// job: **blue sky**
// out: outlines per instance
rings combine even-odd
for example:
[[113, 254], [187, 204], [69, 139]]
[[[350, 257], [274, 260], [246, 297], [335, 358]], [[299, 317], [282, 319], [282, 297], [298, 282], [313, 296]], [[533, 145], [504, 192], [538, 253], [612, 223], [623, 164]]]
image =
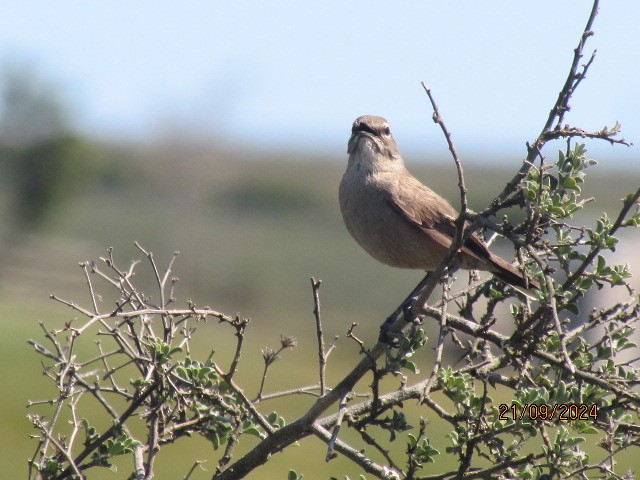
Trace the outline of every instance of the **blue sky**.
[[[0, 6], [0, 63], [27, 62], [55, 84], [73, 106], [78, 126], [90, 134], [109, 137], [144, 138], [174, 129], [221, 137], [258, 147], [297, 148], [308, 145], [343, 156], [351, 122], [360, 114], [376, 114], [388, 117], [402, 151], [428, 157], [447, 152], [442, 135], [430, 119], [431, 110], [419, 82], [429, 83], [463, 158], [477, 152], [498, 157], [521, 156], [525, 142], [536, 136], [566, 76], [572, 53], [588, 15], [592, 2], [578, 0], [521, 2], [509, 1], [428, 1], [388, 2], [212, 1], [169, 2], [161, 0], [113, 1], [106, 2], [13, 0]], [[640, 144], [640, 27], [640, 3], [636, 0], [603, 1], [587, 51], [598, 50], [597, 59], [572, 103], [568, 122], [592, 130], [621, 121], [626, 138]], [[615, 154], [626, 162], [636, 161], [637, 149], [592, 145], [591, 150], [601, 155]]]

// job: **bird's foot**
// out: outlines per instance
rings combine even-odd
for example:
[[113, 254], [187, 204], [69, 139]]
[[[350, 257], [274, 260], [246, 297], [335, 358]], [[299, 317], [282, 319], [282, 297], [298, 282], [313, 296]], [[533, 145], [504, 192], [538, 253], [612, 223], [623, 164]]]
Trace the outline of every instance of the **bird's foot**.
[[397, 320], [399, 314], [402, 313], [402, 317], [405, 322], [415, 322], [418, 320], [418, 316], [414, 312], [414, 304], [418, 297], [418, 294], [417, 294], [406, 299], [394, 313], [389, 316], [381, 326], [378, 341], [386, 344], [393, 348], [399, 347], [399, 340], [402, 335], [399, 331], [394, 332], [390, 331], [391, 328]]
[[397, 316], [394, 311], [394, 314], [390, 315], [381, 326], [379, 335], [378, 342], [386, 344], [392, 348], [396, 348], [399, 344], [399, 339], [400, 335], [396, 332], [391, 332], [390, 330], [396, 320]]

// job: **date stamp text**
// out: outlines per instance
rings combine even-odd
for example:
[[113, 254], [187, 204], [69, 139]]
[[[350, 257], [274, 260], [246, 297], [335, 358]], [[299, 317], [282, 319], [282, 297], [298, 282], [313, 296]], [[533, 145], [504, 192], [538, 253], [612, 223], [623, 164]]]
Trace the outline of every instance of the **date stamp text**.
[[511, 419], [515, 421], [527, 419], [547, 421], [555, 418], [559, 421], [589, 420], [594, 421], [597, 419], [597, 405], [569, 403], [565, 404], [529, 404], [519, 405], [514, 403], [510, 404], [499, 404], [499, 419], [505, 421]]

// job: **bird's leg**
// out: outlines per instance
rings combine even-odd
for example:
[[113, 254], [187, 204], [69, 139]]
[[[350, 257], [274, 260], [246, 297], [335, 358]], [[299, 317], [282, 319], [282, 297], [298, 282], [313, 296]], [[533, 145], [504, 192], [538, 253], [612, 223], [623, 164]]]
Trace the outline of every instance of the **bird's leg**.
[[[419, 283], [402, 303], [385, 321], [380, 328], [379, 342], [387, 343], [393, 346], [397, 343], [397, 335], [388, 331], [402, 312], [405, 322], [412, 322], [415, 320], [413, 311], [415, 303], [421, 294], [433, 272], [429, 272]], [[448, 282], [458, 268], [458, 266], [454, 264], [445, 270], [443, 274], [443, 281]]]
[[403, 302], [385, 321], [380, 328], [379, 342], [389, 343], [394, 341], [393, 336], [389, 331], [390, 328], [402, 312], [403, 318], [408, 322], [413, 320], [413, 305], [422, 292], [426, 285], [431, 274], [430, 271], [420, 282]]

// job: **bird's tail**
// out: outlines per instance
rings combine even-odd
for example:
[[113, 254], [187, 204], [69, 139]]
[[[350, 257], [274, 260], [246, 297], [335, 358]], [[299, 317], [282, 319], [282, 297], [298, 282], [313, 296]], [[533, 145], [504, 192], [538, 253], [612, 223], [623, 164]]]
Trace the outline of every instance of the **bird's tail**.
[[529, 278], [525, 278], [524, 274], [511, 264], [496, 255], [491, 254], [490, 260], [492, 267], [492, 273], [498, 278], [513, 287], [521, 293], [526, 296], [533, 299], [537, 298], [534, 292], [540, 289], [540, 285], [535, 279]]

